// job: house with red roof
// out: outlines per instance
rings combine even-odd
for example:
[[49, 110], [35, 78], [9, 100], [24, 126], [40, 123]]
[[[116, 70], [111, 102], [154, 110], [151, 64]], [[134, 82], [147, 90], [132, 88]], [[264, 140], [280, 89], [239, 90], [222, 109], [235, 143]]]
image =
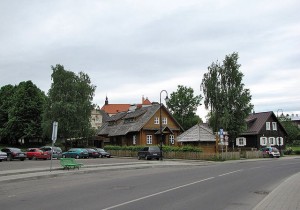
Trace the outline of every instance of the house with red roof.
[[142, 97], [142, 103], [140, 104], [109, 104], [108, 98], [106, 95], [106, 98], [105, 103], [101, 109], [102, 110], [110, 116], [116, 115], [117, 114], [121, 112], [126, 112], [130, 110], [130, 106], [131, 107], [135, 106], [141, 108], [139, 107], [147, 106], [151, 105], [151, 103], [148, 98], [144, 99], [146, 98]]

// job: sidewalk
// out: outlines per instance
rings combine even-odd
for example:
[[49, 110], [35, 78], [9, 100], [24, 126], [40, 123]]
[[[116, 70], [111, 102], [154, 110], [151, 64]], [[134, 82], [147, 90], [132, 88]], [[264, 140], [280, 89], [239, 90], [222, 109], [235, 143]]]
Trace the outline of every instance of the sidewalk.
[[258, 210], [300, 210], [300, 172], [290, 177], [286, 180], [283, 182], [264, 199], [253, 209]]
[[[125, 163], [101, 164], [85, 165], [79, 169], [75, 169], [65, 170], [60, 167], [53, 167], [50, 172], [50, 167], [44, 168], [22, 169], [12, 170], [8, 170], [0, 171], [0, 185], [2, 181], [6, 183], [10, 182], [14, 182], [20, 180], [29, 180], [42, 178], [61, 176], [65, 175], [83, 173], [87, 173], [95, 171], [114, 170], [125, 169], [123, 168], [130, 169], [134, 169], [151, 167], [156, 166], [180, 165], [195, 165], [195, 163], [190, 163], [186, 161], [185, 162], [169, 161], [166, 160], [162, 161], [144, 161]], [[204, 161], [196, 164], [199, 165], [208, 165]]]

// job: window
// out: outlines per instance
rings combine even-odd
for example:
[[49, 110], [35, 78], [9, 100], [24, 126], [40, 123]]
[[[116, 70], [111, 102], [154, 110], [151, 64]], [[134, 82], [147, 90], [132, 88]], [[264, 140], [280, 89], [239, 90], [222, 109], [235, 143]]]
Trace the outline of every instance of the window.
[[246, 146], [246, 138], [242, 137], [238, 138], [236, 138], [236, 145], [239, 146]]
[[260, 145], [262, 146], [266, 146], [267, 144], [267, 137], [261, 137], [260, 140]]
[[275, 144], [275, 138], [273, 137], [269, 137], [269, 142], [270, 146], [274, 146]]
[[273, 130], [277, 130], [277, 123], [276, 122], [272, 122], [272, 128]]
[[174, 145], [173, 144], [175, 143], [174, 139], [174, 135], [170, 135], [169, 138], [170, 144]]
[[159, 118], [157, 117], [155, 117], [154, 122], [154, 124], [159, 124]]
[[136, 145], [136, 135], [133, 135], [133, 145]]
[[147, 140], [147, 144], [152, 144], [152, 135], [147, 135], [146, 140]]
[[166, 125], [167, 123], [167, 118], [162, 118], [162, 124]]
[[270, 130], [270, 122], [266, 122], [266, 130]]
[[276, 140], [276, 144], [282, 146], [283, 144], [283, 138], [281, 137], [277, 137]]

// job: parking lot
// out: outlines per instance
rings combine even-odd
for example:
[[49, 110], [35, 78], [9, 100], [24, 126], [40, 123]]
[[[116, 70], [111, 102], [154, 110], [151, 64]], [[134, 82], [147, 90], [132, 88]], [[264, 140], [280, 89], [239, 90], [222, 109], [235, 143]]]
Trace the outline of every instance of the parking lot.
[[[25, 161], [16, 160], [10, 161], [4, 161], [0, 162], [0, 171], [9, 170], [28, 169], [32, 168], [33, 169], [49, 167], [50, 169], [51, 161], [52, 160], [30, 160], [26, 159]], [[96, 158], [82, 159], [78, 159], [77, 162], [82, 163], [85, 165], [104, 164], [124, 163], [131, 162], [135, 162], [139, 161], [135, 158], [121, 158], [114, 157], [110, 158]], [[61, 167], [58, 159], [53, 159], [52, 162], [52, 167]]]

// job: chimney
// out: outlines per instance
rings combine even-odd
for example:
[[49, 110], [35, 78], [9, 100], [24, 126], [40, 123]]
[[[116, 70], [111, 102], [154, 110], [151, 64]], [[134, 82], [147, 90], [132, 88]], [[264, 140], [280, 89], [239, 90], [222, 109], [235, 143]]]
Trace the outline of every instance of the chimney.
[[145, 99], [144, 98], [144, 94], [142, 97], [142, 105], [144, 103]]

